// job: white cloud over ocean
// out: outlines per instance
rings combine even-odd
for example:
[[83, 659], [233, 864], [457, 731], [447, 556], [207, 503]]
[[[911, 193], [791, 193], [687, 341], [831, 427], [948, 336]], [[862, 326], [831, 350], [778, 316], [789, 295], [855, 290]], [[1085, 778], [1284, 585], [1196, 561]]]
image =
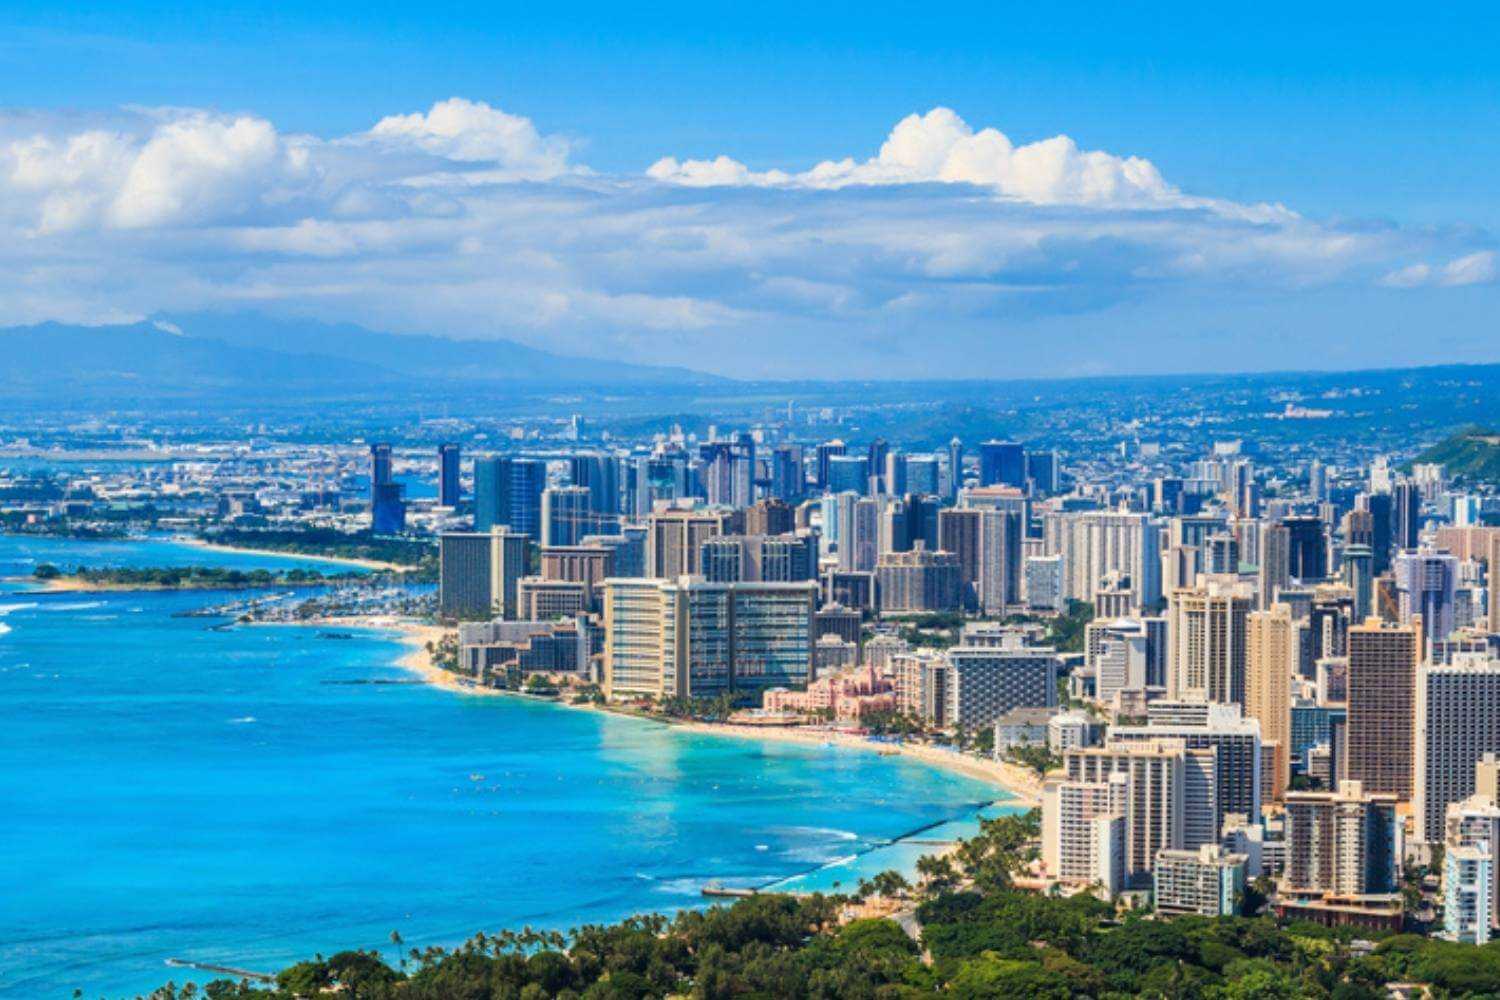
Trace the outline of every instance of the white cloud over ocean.
[[1277, 204], [1247, 204], [1177, 188], [1145, 157], [1084, 149], [1065, 135], [1019, 144], [994, 127], [973, 128], [945, 107], [901, 119], [872, 153], [802, 166], [751, 167], [726, 155], [704, 160], [664, 156], [637, 175], [604, 174], [582, 163], [579, 141], [487, 103], [454, 98], [422, 111], [393, 113], [355, 134], [333, 137], [288, 133], [261, 116], [172, 108], [82, 114], [0, 111], [0, 326], [40, 321], [106, 322], [172, 311], [249, 308], [351, 321], [398, 331], [508, 337], [577, 353], [684, 361], [688, 352], [707, 352], [721, 370], [788, 373], [797, 359], [758, 357], [745, 345], [817, 334], [833, 349], [863, 346], [894, 331], [944, 329], [984, 341], [1035, 318], [1097, 314], [1122, 303], [1222, 290], [1270, 298], [1323, 289], [1367, 289], [1373, 294], [1494, 283], [1498, 273], [1491, 238], [1480, 232], [1318, 221]]

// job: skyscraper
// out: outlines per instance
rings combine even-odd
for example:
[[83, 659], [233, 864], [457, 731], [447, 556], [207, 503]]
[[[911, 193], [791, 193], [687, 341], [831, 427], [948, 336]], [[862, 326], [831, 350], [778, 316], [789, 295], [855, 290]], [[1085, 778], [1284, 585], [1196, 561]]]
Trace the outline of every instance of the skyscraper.
[[405, 503], [403, 497], [404, 486], [393, 481], [392, 449], [388, 443], [376, 443], [370, 447], [371, 513], [371, 528], [375, 534], [392, 534], [401, 532], [405, 526]]
[[1023, 445], [1019, 442], [990, 440], [980, 444], [980, 486], [1006, 485], [1024, 489], [1026, 485], [1026, 453]]
[[460, 471], [461, 459], [460, 446], [454, 442], [440, 445], [438, 452], [439, 460], [439, 505], [450, 508], [458, 506], [461, 500], [461, 478]]
[[699, 562], [702, 543], [707, 539], [724, 533], [726, 516], [718, 512], [683, 510], [665, 510], [652, 513], [647, 520], [646, 577], [672, 579], [684, 574], [701, 573]]
[[445, 533], [439, 536], [439, 608], [443, 616], [465, 618], [493, 616], [511, 620], [518, 616], [517, 583], [528, 571], [530, 539], [526, 536], [498, 528], [488, 532], [465, 532]]
[[827, 462], [825, 488], [830, 493], [852, 492], [862, 495], [870, 493], [871, 467], [867, 456], [830, 455]]
[[570, 485], [546, 488], [542, 495], [542, 544], [548, 546], [575, 546], [583, 536], [597, 533], [598, 523], [591, 504], [591, 491], [585, 486]]
[[1408, 550], [1417, 548], [1419, 544], [1422, 499], [1420, 491], [1416, 483], [1405, 480], [1395, 484], [1392, 495], [1393, 511], [1394, 547], [1399, 550]]
[[1346, 775], [1371, 792], [1392, 794], [1407, 802], [1413, 795], [1417, 665], [1419, 660], [1418, 628], [1414, 625], [1391, 625], [1372, 619], [1349, 630], [1348, 697]]
[[1417, 703], [1416, 774], [1414, 808], [1420, 838], [1431, 844], [1442, 841], [1448, 806], [1475, 793], [1476, 764], [1488, 753], [1500, 752], [1500, 661], [1485, 654], [1458, 654], [1451, 665], [1424, 665], [1418, 672]]
[[1275, 795], [1280, 795], [1289, 779], [1289, 757], [1291, 746], [1291, 678], [1297, 664], [1297, 634], [1289, 607], [1278, 603], [1267, 610], [1251, 613], [1247, 621], [1245, 715], [1259, 721], [1263, 741], [1275, 744], [1275, 773], [1272, 784]]
[[1291, 577], [1304, 581], [1320, 580], [1327, 575], [1327, 542], [1322, 521], [1316, 517], [1299, 517], [1284, 518], [1281, 523], [1288, 531], [1288, 571]]
[[828, 490], [829, 474], [829, 462], [832, 457], [845, 455], [846, 451], [846, 444], [841, 440], [836, 439], [818, 445], [816, 451], [815, 484], [819, 489]]
[[604, 691], [607, 697], [714, 697], [720, 694], [805, 684], [813, 678], [812, 622], [817, 594], [817, 583], [710, 583], [699, 577], [686, 576], [668, 580], [614, 578], [605, 583]]
[[1429, 650], [1434, 641], [1448, 638], [1455, 626], [1455, 606], [1458, 571], [1458, 561], [1452, 554], [1427, 550], [1397, 552], [1393, 565], [1400, 619], [1404, 623], [1411, 623], [1419, 615], [1423, 628], [1424, 651]]
[[1396, 849], [1396, 797], [1364, 789], [1358, 781], [1341, 782], [1337, 791], [1289, 792], [1286, 797], [1286, 865], [1282, 882], [1286, 891], [1354, 896], [1395, 892], [1398, 880]]
[[1247, 619], [1253, 602], [1250, 588], [1226, 580], [1209, 579], [1195, 588], [1174, 590], [1169, 602], [1170, 644], [1168, 683], [1168, 697], [1203, 701], [1244, 703], [1245, 693]]
[[541, 535], [541, 496], [546, 484], [546, 463], [536, 460], [507, 457], [492, 457], [475, 460], [475, 529], [482, 532], [501, 525], [537, 540]]
[[948, 473], [949, 477], [948, 492], [950, 499], [956, 499], [960, 490], [963, 486], [963, 445], [959, 438], [955, 437], [950, 442], [948, 448]]

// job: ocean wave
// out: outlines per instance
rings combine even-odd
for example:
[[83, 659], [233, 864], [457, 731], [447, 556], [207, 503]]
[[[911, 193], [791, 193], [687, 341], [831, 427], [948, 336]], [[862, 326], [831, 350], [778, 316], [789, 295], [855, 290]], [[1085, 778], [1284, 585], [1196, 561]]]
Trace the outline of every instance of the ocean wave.
[[0, 635], [4, 635], [9, 633], [12, 631], [12, 627], [4, 622], [0, 622]]
[[228, 720], [229, 724], [234, 724], [238, 725], [243, 724], [252, 724], [258, 721], [256, 717], [252, 716], [246, 716]]
[[792, 826], [778, 829], [774, 832], [797, 836], [817, 836], [840, 841], [856, 841], [861, 839], [860, 835], [855, 832], [835, 828], [804, 826]]
[[56, 604], [50, 603], [45, 605], [44, 610], [51, 611], [73, 611], [88, 610], [104, 606], [102, 601], [87, 601], [85, 602], [57, 603]]
[[32, 609], [38, 607], [37, 602], [20, 603], [0, 604], [0, 618], [16, 611]]

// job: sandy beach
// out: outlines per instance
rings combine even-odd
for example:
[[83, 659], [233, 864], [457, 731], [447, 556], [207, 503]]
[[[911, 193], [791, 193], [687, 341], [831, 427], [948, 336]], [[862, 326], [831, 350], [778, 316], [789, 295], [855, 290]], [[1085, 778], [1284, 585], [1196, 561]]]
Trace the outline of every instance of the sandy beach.
[[763, 726], [693, 722], [683, 722], [674, 724], [681, 730], [708, 735], [820, 745], [831, 744], [845, 748], [899, 755], [937, 769], [945, 770], [1001, 787], [1011, 795], [1013, 804], [1027, 806], [1040, 805], [1042, 784], [1035, 772], [1009, 763], [979, 758], [940, 747], [905, 743], [878, 742], [857, 734], [813, 727]]
[[189, 536], [172, 536], [174, 542], [209, 551], [249, 554], [280, 558], [295, 558], [332, 564], [358, 567], [374, 571], [408, 572], [417, 567], [375, 560], [332, 556], [288, 551], [231, 546], [208, 542], [200, 538]]
[[[1009, 794], [1011, 804], [1030, 807], [1040, 806], [1042, 783], [1034, 771], [1005, 762], [985, 759], [934, 746], [880, 742], [856, 734], [815, 727], [760, 726], [655, 719], [683, 732], [723, 737], [817, 745], [832, 744], [844, 748], [906, 757], [933, 768], [955, 773], [996, 786]], [[439, 642], [448, 630], [391, 615], [313, 619], [308, 625], [380, 628], [398, 632], [407, 650], [396, 662], [426, 683], [457, 693], [477, 697], [526, 697], [515, 692], [479, 686], [432, 663], [426, 644]], [[612, 709], [591, 704], [574, 704], [565, 699], [546, 699], [563, 708], [595, 711]], [[640, 718], [639, 714], [621, 711], [617, 714]]]

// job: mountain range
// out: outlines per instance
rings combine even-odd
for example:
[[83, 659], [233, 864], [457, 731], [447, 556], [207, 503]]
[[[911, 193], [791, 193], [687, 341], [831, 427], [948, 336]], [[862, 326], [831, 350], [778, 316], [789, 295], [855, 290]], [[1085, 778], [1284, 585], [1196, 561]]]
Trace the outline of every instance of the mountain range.
[[338, 395], [406, 391], [432, 384], [523, 387], [536, 389], [599, 386], [649, 387], [725, 383], [726, 379], [681, 368], [648, 366], [554, 354], [507, 340], [459, 340], [427, 335], [389, 334], [352, 325], [274, 319], [254, 314], [163, 316], [124, 325], [80, 326], [53, 322], [0, 329], [0, 392], [25, 396], [80, 396], [114, 398], [183, 398], [207, 394], [295, 392]]

